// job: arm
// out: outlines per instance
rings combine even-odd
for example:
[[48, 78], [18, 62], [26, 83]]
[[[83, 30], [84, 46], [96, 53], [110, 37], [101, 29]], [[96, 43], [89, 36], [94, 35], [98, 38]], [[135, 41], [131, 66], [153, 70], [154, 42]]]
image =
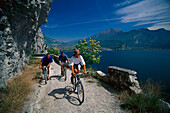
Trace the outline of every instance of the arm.
[[41, 68], [42, 62], [40, 62], [40, 65], [39, 67], [41, 70], [42, 66]]
[[47, 69], [49, 67], [51, 63], [50, 62], [47, 66]]
[[68, 60], [68, 56], [66, 54], [66, 60], [69, 62], [67, 63], [71, 62]]
[[41, 59], [39, 68], [41, 69], [42, 67], [42, 63], [44, 60], [46, 56], [45, 56]]
[[61, 54], [59, 57], [59, 65], [61, 65]]
[[71, 68], [73, 75], [75, 75], [74, 68], [73, 64], [74, 66], [74, 58], [72, 56], [71, 59], [69, 63], [69, 66], [71, 66]]
[[86, 70], [86, 66], [84, 65], [83, 64], [84, 74], [87, 74]]
[[81, 65], [83, 65], [84, 73], [85, 74], [87, 74], [86, 69], [85, 61], [84, 60], [82, 56], [80, 56]]
[[52, 57], [50, 55], [50, 63], [46, 66], [49, 67], [50, 65], [53, 61]]
[[59, 59], [59, 65], [61, 65], [61, 61]]

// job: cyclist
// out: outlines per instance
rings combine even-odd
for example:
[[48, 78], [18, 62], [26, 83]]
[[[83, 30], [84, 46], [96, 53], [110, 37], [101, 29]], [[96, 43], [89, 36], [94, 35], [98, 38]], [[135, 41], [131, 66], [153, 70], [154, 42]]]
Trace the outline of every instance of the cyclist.
[[[76, 50], [75, 49], [74, 54], [71, 58], [69, 65], [71, 66], [72, 74], [71, 81], [73, 84], [73, 77], [76, 73], [80, 73], [81, 65], [82, 65], [84, 70], [84, 74], [87, 74], [86, 69], [85, 62], [79, 51], [80, 50]], [[78, 79], [80, 79], [79, 76]]]
[[69, 64], [69, 62], [68, 58], [66, 54], [63, 53], [65, 52], [61, 52], [61, 55], [59, 57], [59, 65], [61, 65], [61, 75], [63, 75], [62, 71], [63, 67], [63, 64], [68, 62]]
[[48, 55], [45, 55], [42, 59], [40, 63], [40, 68], [43, 68], [41, 67], [46, 66], [48, 70], [48, 75], [47, 79], [49, 80], [49, 69], [50, 65], [53, 61], [53, 60], [49, 53], [46, 54]]

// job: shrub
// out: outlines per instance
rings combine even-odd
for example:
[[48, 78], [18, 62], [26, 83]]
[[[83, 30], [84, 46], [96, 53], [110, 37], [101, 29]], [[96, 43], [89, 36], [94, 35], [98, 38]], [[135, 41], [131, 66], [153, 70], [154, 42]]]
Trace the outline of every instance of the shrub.
[[[163, 107], [161, 100], [160, 102], [161, 96], [161, 87], [160, 83], [154, 83], [153, 81], [149, 80], [147, 80], [145, 84], [141, 86], [142, 90], [142, 93], [138, 94], [134, 94], [124, 93], [125, 94], [121, 93], [124, 95], [126, 95], [126, 98], [124, 98], [125, 100], [123, 105], [121, 106], [127, 109], [129, 109], [136, 113], [146, 113], [144, 112], [153, 113], [168, 113], [168, 109], [164, 106]], [[123, 97], [122, 94], [121, 96]]]
[[101, 42], [98, 41], [97, 43], [96, 40], [92, 40], [91, 37], [88, 44], [86, 40], [80, 40], [76, 45], [75, 47], [80, 50], [80, 52], [84, 58], [87, 64], [90, 65], [95, 63], [99, 63], [100, 61], [100, 59], [101, 55], [97, 55], [101, 52], [100, 47], [102, 47], [98, 44]]
[[53, 47], [48, 48], [47, 52], [48, 50], [48, 53], [56, 55], [59, 55], [59, 49], [57, 49], [57, 48], [53, 46]]

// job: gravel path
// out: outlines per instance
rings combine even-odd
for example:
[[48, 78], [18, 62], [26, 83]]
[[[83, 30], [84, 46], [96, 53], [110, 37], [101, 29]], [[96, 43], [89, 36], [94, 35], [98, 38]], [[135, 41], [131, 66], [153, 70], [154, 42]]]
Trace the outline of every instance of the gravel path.
[[39, 84], [35, 84], [34, 87], [35, 87], [35, 91], [31, 94], [30, 95], [30, 101], [26, 102], [25, 102], [23, 110], [23, 112], [34, 113], [123, 113], [126, 111], [121, 110], [120, 106], [120, 102], [115, 96], [111, 96], [111, 92], [115, 91], [105, 84], [103, 88], [98, 86], [97, 87], [96, 80], [92, 78], [81, 78], [82, 81], [84, 86], [85, 94], [85, 102], [80, 105], [76, 95], [77, 94], [72, 91], [72, 85], [70, 81], [71, 74], [71, 70], [67, 70], [68, 77], [66, 82], [64, 79], [60, 74], [60, 66], [55, 63], [52, 63], [50, 67], [51, 72], [50, 75], [51, 78], [45, 86], [44, 81], [44, 80]]

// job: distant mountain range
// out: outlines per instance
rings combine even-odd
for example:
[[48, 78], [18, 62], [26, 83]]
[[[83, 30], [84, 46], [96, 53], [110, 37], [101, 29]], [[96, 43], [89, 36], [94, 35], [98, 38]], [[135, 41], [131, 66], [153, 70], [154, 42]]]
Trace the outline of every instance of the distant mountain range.
[[[120, 29], [115, 28], [113, 29], [109, 29], [98, 33], [93, 36], [91, 36], [91, 38], [96, 40], [99, 41], [100, 41], [100, 46], [101, 44], [102, 49], [122, 50], [127, 49], [170, 49], [170, 31], [166, 30], [162, 28], [163, 29], [154, 30], [150, 30], [146, 28], [139, 29], [137, 30], [133, 30], [126, 32], [125, 32]], [[71, 41], [66, 43], [67, 46], [72, 47], [79, 41], [77, 40], [73, 41]], [[89, 38], [86, 38], [87, 41], [89, 41], [90, 36]], [[47, 41], [48, 42], [52, 43], [52, 41]], [[45, 42], [46, 44], [46, 40]]]
[[54, 39], [44, 34], [43, 33], [45, 45], [46, 44], [49, 46], [55, 46], [61, 44], [59, 43], [63, 43], [61, 41]]
[[54, 46], [60, 49], [69, 50], [71, 49], [72, 50], [74, 46], [73, 44], [69, 44], [72, 42], [69, 43], [58, 40], [55, 39], [48, 36], [44, 34], [43, 33], [44, 39], [44, 43], [48, 45], [50, 47]]

